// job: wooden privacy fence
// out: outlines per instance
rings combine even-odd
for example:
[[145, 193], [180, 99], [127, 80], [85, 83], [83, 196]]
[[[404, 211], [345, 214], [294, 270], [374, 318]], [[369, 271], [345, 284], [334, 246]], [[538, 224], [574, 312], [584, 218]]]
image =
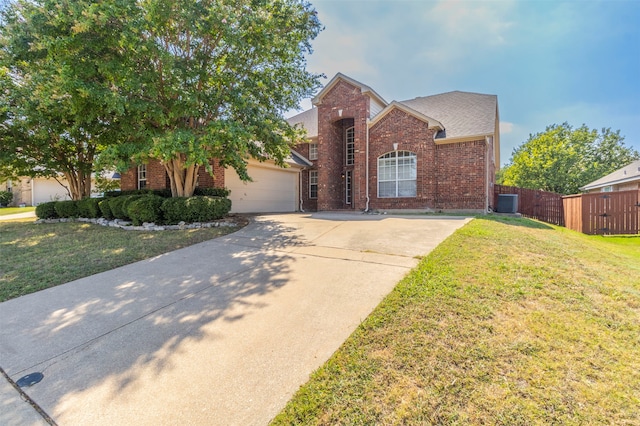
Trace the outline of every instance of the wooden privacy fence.
[[563, 197], [565, 222], [567, 228], [587, 234], [638, 234], [640, 230], [640, 190], [624, 191], [600, 193], [593, 193], [573, 195]]
[[523, 216], [562, 226], [565, 225], [563, 207], [563, 200], [562, 195], [550, 192], [500, 185], [494, 185], [494, 206], [497, 206], [498, 194], [518, 194], [518, 207], [517, 211]]

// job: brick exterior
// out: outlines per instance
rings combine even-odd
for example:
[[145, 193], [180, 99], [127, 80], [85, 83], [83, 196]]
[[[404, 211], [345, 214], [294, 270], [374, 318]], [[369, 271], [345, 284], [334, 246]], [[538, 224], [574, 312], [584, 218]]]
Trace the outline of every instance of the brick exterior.
[[[487, 211], [487, 189], [492, 193], [495, 177], [496, 166], [493, 154], [493, 139], [488, 142], [484, 139], [454, 143], [438, 144], [434, 143], [435, 129], [429, 129], [429, 124], [396, 107], [369, 128], [369, 210], [411, 209], [416, 210], [464, 210]], [[367, 118], [369, 114], [369, 97], [361, 93], [360, 89], [341, 80], [324, 95], [318, 107], [318, 161], [313, 161], [314, 166], [302, 172], [302, 197], [305, 210], [364, 210], [366, 206], [366, 158]], [[409, 151], [416, 154], [417, 168], [416, 197], [378, 198], [378, 158], [394, 150], [394, 143], [398, 144], [397, 151]], [[355, 135], [355, 150], [353, 167], [345, 164], [345, 129], [354, 125]], [[309, 170], [319, 170], [318, 200], [309, 199]], [[351, 205], [345, 203], [345, 182], [343, 176], [350, 169], [353, 175]], [[297, 145], [296, 150], [308, 158], [309, 150], [308, 143]]]
[[[313, 166], [308, 168], [301, 173], [301, 188], [302, 210], [307, 211], [317, 211], [318, 200], [310, 198], [309, 194], [310, 190], [309, 181], [309, 170], [318, 170], [318, 160], [311, 160], [309, 153], [309, 143], [305, 142], [297, 145], [293, 148], [300, 154], [313, 163]], [[317, 143], [316, 138], [311, 142]]]
[[[146, 172], [147, 183], [146, 188], [151, 189], [170, 189], [170, 181], [163, 165], [157, 160], [151, 160], [146, 164], [147, 168]], [[218, 160], [211, 160], [214, 173], [214, 178], [209, 174], [204, 167], [201, 166], [198, 171], [198, 187], [213, 187], [224, 188], [224, 169], [219, 165]], [[122, 190], [133, 190], [138, 189], [138, 185], [137, 166], [132, 166], [129, 170], [121, 175], [120, 185]]]

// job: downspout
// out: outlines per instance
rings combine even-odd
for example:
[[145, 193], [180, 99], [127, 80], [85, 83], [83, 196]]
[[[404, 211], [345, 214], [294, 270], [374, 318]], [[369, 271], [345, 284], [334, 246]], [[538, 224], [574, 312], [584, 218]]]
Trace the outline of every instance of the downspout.
[[369, 205], [370, 201], [369, 192], [369, 126], [370, 120], [368, 117], [366, 120], [366, 138], [365, 157], [366, 155], [365, 162], [365, 185], [366, 199], [365, 212], [369, 212]]
[[301, 168], [299, 172], [299, 206], [300, 212], [304, 213], [305, 211], [303, 208], [303, 187], [302, 172], [307, 168]]
[[32, 206], [36, 206], [35, 201], [35, 190], [34, 179], [32, 176], [30, 180], [31, 190], [31, 204]]
[[486, 154], [485, 163], [486, 174], [485, 181], [486, 190], [485, 199], [485, 210], [484, 208], [485, 214], [489, 212], [489, 189], [490, 184], [489, 177], [489, 158], [490, 154], [489, 149], [490, 146], [489, 141], [489, 136], [485, 136], [486, 149], [485, 150]]

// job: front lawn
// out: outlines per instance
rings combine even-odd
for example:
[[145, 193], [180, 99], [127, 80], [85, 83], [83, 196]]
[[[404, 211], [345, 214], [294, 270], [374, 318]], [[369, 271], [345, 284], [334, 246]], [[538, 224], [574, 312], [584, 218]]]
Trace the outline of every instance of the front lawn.
[[558, 424], [640, 424], [640, 237], [618, 238], [590, 236], [524, 219], [504, 219], [480, 218], [463, 227], [425, 258], [372, 313], [322, 368], [314, 373], [272, 424], [499, 424], [503, 425]]
[[170, 231], [130, 231], [77, 222], [70, 223], [36, 224], [32, 222], [14, 220], [0, 223], [0, 302], [134, 262], [224, 235], [236, 231], [237, 227], [208, 228]]

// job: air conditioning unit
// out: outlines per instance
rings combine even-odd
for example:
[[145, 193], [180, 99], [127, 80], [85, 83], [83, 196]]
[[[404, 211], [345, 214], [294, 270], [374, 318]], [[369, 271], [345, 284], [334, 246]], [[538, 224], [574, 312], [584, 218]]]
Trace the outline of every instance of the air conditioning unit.
[[517, 213], [518, 207], [518, 194], [498, 194], [498, 201], [497, 205], [496, 212], [501, 213]]

